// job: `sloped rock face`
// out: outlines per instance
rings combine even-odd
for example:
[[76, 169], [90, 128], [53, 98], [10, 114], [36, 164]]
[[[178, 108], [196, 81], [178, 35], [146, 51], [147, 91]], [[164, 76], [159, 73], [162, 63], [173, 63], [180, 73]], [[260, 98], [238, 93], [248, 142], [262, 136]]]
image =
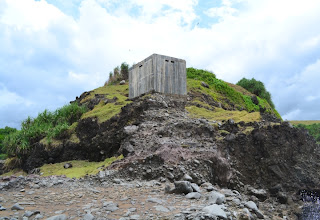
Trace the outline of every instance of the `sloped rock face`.
[[[312, 138], [304, 131], [294, 128], [287, 123], [272, 125], [267, 121], [251, 123], [236, 123], [232, 120], [219, 124], [203, 119], [190, 118], [185, 108], [189, 101], [184, 97], [151, 93], [145, 96], [135, 98], [132, 103], [123, 107], [120, 114], [101, 124], [94, 118], [81, 119], [75, 131], [80, 142], [76, 143], [64, 139], [54, 147], [47, 147], [40, 143], [35, 143], [35, 148], [28, 158], [24, 160], [24, 170], [29, 171], [46, 163], [52, 163], [78, 159], [85, 159], [93, 161], [100, 161], [112, 156], [122, 154], [126, 157], [121, 162], [116, 162], [108, 169], [118, 169], [118, 175], [128, 178], [153, 179], [164, 178], [172, 182], [180, 179], [187, 174], [191, 177], [193, 182], [199, 185], [205, 181], [239, 190], [246, 190], [246, 185], [251, 185], [258, 189], [262, 188], [267, 190], [267, 196], [272, 195], [278, 196], [285, 204], [287, 200], [285, 191], [297, 192], [304, 189], [319, 189], [320, 178], [319, 159], [319, 147]], [[271, 191], [280, 185], [276, 193]], [[221, 133], [222, 129], [229, 133]]]
[[303, 131], [292, 127], [287, 122], [280, 125], [257, 127], [248, 135], [241, 133], [237, 133], [232, 141], [228, 141], [226, 145], [233, 164], [241, 174], [240, 179], [246, 184], [250, 184], [254, 183], [258, 186], [262, 186], [270, 188], [280, 183], [284, 189], [289, 190], [315, 188], [319, 187], [319, 175], [320, 177], [319, 162], [320, 156], [319, 151], [319, 147], [315, 142], [313, 138]]

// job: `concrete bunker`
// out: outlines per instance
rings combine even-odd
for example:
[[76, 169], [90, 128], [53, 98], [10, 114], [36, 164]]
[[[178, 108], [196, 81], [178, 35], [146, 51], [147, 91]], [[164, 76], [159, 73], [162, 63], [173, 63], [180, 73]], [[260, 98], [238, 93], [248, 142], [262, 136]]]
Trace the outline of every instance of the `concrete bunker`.
[[186, 78], [186, 62], [185, 60], [167, 56], [157, 54], [153, 54], [142, 61], [132, 66], [129, 70], [129, 98], [133, 98], [153, 90], [157, 92], [169, 94], [187, 95]]

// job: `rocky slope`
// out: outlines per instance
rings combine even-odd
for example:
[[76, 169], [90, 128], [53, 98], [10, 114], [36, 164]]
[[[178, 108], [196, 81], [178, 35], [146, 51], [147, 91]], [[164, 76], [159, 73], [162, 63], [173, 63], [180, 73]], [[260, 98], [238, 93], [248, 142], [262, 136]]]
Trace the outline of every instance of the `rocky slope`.
[[[10, 194], [0, 195], [8, 208], [20, 199], [11, 200], [9, 195], [14, 196], [20, 189], [34, 191], [42, 197], [48, 188], [54, 187], [53, 198], [60, 204], [67, 201], [60, 201], [55, 195], [67, 191], [75, 185], [88, 193], [89, 198], [98, 197], [90, 202], [86, 196], [79, 202], [86, 208], [89, 202], [91, 207], [81, 210], [54, 210], [47, 212], [41, 208], [47, 217], [56, 214], [66, 213], [67, 217], [84, 218], [86, 211], [102, 219], [130, 219], [131, 212], [126, 216], [125, 211], [137, 209], [139, 213], [137, 218], [144, 219], [252, 219], [260, 218], [271, 219], [302, 219], [306, 215], [302, 206], [302, 195], [310, 196], [312, 192], [319, 192], [320, 175], [319, 162], [320, 156], [319, 147], [305, 131], [292, 127], [289, 123], [280, 121], [267, 106], [259, 105], [263, 102], [254, 97], [258, 111], [247, 112], [238, 104], [234, 104], [223, 95], [217, 100], [207, 84], [191, 82], [195, 84], [195, 89], [188, 89], [188, 96], [185, 97], [155, 93], [149, 93], [131, 100], [127, 99], [127, 85], [114, 89], [103, 88], [83, 94], [74, 101], [82, 105], [87, 105], [90, 111], [64, 135], [49, 144], [43, 141], [34, 143], [32, 150], [23, 160], [22, 166], [25, 171], [36, 174], [41, 174], [41, 168], [43, 164], [75, 160], [100, 161], [113, 156], [123, 155], [124, 159], [116, 161], [107, 167], [101, 167], [99, 173], [94, 177], [88, 177], [84, 180], [73, 180], [62, 178], [59, 184], [50, 184], [48, 179], [38, 177], [2, 178], [1, 188]], [[105, 187], [111, 187], [109, 191], [121, 210], [114, 213], [104, 209]], [[145, 200], [156, 195], [165, 202], [157, 204], [152, 208]], [[225, 199], [221, 202], [210, 200], [212, 190], [216, 196], [221, 194]], [[129, 206], [120, 199], [126, 195], [131, 195]], [[136, 188], [140, 183], [144, 186], [133, 195], [130, 187]], [[181, 191], [178, 185], [181, 180], [188, 181], [183, 183], [187, 189]], [[96, 197], [92, 187], [103, 194]], [[42, 181], [46, 182], [43, 187], [36, 188]], [[223, 214], [211, 213], [212, 209], [217, 210]], [[8, 214], [21, 217], [24, 213]], [[70, 197], [78, 196], [75, 192], [71, 191]], [[195, 186], [190, 190], [191, 182]], [[191, 203], [190, 197], [196, 197]], [[161, 214], [155, 214], [158, 208]], [[111, 218], [101, 218], [106, 215]], [[121, 197], [118, 192], [123, 192]]]

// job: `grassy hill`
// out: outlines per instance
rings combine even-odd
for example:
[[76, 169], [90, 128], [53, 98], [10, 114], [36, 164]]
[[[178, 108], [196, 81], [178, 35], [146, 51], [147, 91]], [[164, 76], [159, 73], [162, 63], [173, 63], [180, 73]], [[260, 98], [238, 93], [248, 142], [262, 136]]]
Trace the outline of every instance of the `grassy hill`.
[[[121, 112], [123, 107], [133, 102], [128, 97], [129, 90], [128, 84], [122, 85], [113, 85], [109, 84], [88, 92], [85, 92], [71, 104], [63, 107], [53, 112], [45, 111], [41, 113], [35, 118], [27, 118], [22, 124], [22, 129], [10, 134], [4, 141], [4, 147], [9, 157], [6, 161], [6, 166], [10, 168], [17, 167], [30, 152], [37, 142], [45, 145], [48, 149], [56, 147], [66, 142], [74, 144], [80, 143], [80, 137], [78, 137], [76, 131], [81, 121], [88, 119], [96, 120], [100, 124], [105, 123]], [[277, 111], [264, 99], [257, 97], [241, 87], [216, 78], [213, 73], [188, 67], [187, 72], [187, 87], [188, 95], [186, 109], [190, 117], [199, 118], [204, 118], [217, 122], [232, 119], [236, 122], [244, 121], [249, 122], [259, 121], [263, 119], [263, 114], [267, 114], [281, 121], [281, 118]]]

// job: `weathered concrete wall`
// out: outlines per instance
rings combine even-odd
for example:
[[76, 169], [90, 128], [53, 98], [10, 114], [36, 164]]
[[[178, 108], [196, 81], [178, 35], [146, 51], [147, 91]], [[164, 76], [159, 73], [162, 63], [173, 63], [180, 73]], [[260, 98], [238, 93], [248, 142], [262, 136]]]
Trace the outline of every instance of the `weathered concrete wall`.
[[129, 71], [129, 98], [133, 98], [147, 92], [154, 90], [158, 92], [170, 94], [176, 94], [185, 95], [187, 94], [186, 81], [186, 64], [185, 60], [175, 58], [156, 54], [153, 54], [144, 60], [133, 66]]

